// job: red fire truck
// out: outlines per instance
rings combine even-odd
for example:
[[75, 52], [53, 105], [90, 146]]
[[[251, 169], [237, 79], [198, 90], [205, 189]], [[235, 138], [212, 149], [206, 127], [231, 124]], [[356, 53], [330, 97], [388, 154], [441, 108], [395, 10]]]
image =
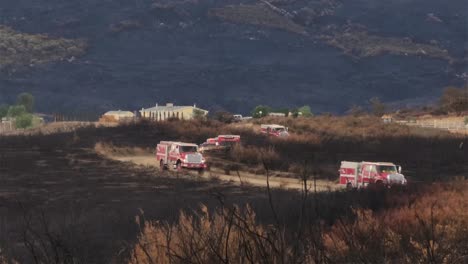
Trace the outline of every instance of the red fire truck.
[[289, 136], [288, 129], [289, 128], [280, 125], [274, 124], [262, 124], [261, 127], [261, 133], [263, 133], [271, 136], [280, 137], [285, 137]]
[[389, 186], [394, 185], [406, 185], [407, 181], [405, 177], [401, 172], [401, 167], [389, 162], [358, 162], [342, 161], [341, 166], [339, 171], [340, 175], [340, 184], [344, 185], [348, 188], [361, 188], [366, 187], [370, 184]]
[[159, 161], [161, 169], [172, 168], [179, 170], [183, 168], [195, 169], [202, 170], [207, 167], [203, 156], [198, 150], [197, 144], [168, 141], [162, 141], [157, 145], [156, 152], [156, 157], [157, 161]]
[[226, 146], [232, 146], [232, 145], [240, 143], [240, 135], [219, 135], [216, 139], [216, 143], [217, 145]]
[[227, 149], [231, 148], [234, 144], [239, 144], [241, 139], [239, 135], [219, 135], [218, 137], [214, 138], [208, 138], [206, 142], [200, 145], [200, 151], [202, 152], [212, 150]]

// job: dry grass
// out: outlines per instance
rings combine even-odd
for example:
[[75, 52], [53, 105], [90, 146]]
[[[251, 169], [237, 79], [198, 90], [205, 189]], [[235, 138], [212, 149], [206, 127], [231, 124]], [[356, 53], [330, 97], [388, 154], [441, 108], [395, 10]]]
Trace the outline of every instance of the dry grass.
[[0, 247], [0, 264], [20, 264], [13, 259], [6, 257], [6, 256]]
[[[217, 210], [211, 216], [207, 207], [202, 205], [199, 212], [192, 214], [180, 212], [178, 221], [172, 225], [166, 223], [152, 222], [145, 222], [138, 242], [134, 249], [129, 263], [243, 263], [247, 262], [254, 263], [267, 262], [276, 264], [279, 260], [276, 254], [271, 254], [278, 245], [279, 241], [273, 240], [275, 230], [257, 224], [253, 210], [248, 206], [242, 209], [236, 206]], [[260, 245], [262, 250], [257, 250]], [[141, 220], [137, 218], [138, 223]]]
[[280, 155], [271, 147], [265, 148], [251, 146], [247, 146], [237, 145], [232, 150], [230, 153], [231, 158], [235, 161], [249, 165], [257, 165], [265, 163], [278, 167], [278, 164], [281, 164], [282, 162]]
[[435, 186], [420, 197], [412, 198], [405, 202], [406, 206], [388, 210], [380, 213], [374, 213], [370, 210], [360, 209], [355, 210], [356, 218], [351, 222], [340, 222], [333, 226], [331, 230], [325, 237], [325, 244], [329, 251], [332, 260], [338, 262], [360, 262], [383, 263], [396, 261], [402, 263], [465, 263], [468, 259], [468, 250], [466, 246], [468, 242], [468, 195], [466, 182], [460, 182], [456, 185], [444, 186]]
[[94, 149], [98, 154], [105, 156], [118, 156], [143, 155], [147, 155], [153, 151], [152, 149], [146, 148], [146, 149], [138, 147], [119, 147], [112, 145], [114, 144], [98, 142], [95, 146]]
[[[281, 224], [266, 225], [258, 222], [255, 217], [255, 212], [247, 205], [243, 210], [236, 206], [217, 209], [210, 214], [208, 208], [202, 205], [200, 211], [189, 213], [181, 212], [178, 221], [172, 224], [164, 222], [145, 222], [137, 217], [137, 221], [142, 228], [138, 241], [134, 247], [129, 263], [320, 263], [463, 263], [467, 262], [468, 224], [468, 182], [460, 182], [455, 184], [431, 186], [415, 192], [400, 192], [376, 193], [380, 195], [387, 195], [387, 203], [374, 211], [361, 207], [354, 209], [351, 217], [334, 216], [330, 225], [326, 224], [317, 215], [311, 219], [305, 214], [300, 215], [295, 224], [285, 226]], [[339, 201], [331, 199], [320, 206], [330, 206]], [[287, 207], [275, 212], [279, 215], [288, 214]]]
[[332, 137], [341, 138], [368, 139], [409, 136], [420, 136], [449, 137], [450, 135], [442, 131], [432, 130], [430, 134], [420, 133], [422, 131], [409, 127], [400, 125], [395, 123], [384, 124], [379, 117], [367, 116], [361, 116], [357, 117], [351, 116], [317, 116], [310, 118], [285, 119], [277, 118], [267, 118], [260, 121], [254, 121], [257, 123], [278, 123], [289, 127], [294, 135], [305, 136], [301, 140], [311, 141], [315, 143], [323, 142], [323, 140]]
[[461, 143], [467, 144], [466, 139], [461, 135], [454, 135], [446, 131], [434, 129], [424, 129], [395, 124], [384, 124], [379, 118], [367, 116], [361, 117], [339, 117], [320, 116], [312, 118], [284, 119], [269, 118], [253, 122], [259, 123], [278, 123], [289, 127], [292, 135], [287, 139], [272, 139], [267, 142], [281, 156], [281, 160], [290, 166], [296, 163], [310, 162], [324, 170], [321, 175], [330, 179], [336, 178], [336, 173], [326, 168], [334, 167], [337, 169], [341, 160], [366, 160], [391, 161], [402, 165], [406, 174], [416, 180], [430, 180], [441, 179], [447, 176], [454, 176], [466, 174], [468, 167], [463, 164], [468, 164], [468, 148], [463, 148]]
[[[262, 154], [265, 160], [271, 160], [269, 167], [274, 170], [280, 170], [284, 172], [294, 172], [294, 164], [302, 164], [306, 162], [313, 165], [318, 171], [321, 178], [333, 180], [337, 178], [337, 170], [342, 160], [352, 160], [391, 161], [403, 166], [404, 174], [415, 180], [438, 180], [467, 174], [468, 168], [468, 143], [463, 135], [457, 135], [441, 130], [412, 127], [396, 124], [384, 124], [379, 118], [367, 116], [362, 117], [344, 116], [346, 117], [318, 116], [310, 118], [267, 118], [244, 123], [227, 125], [217, 121], [171, 121], [155, 123], [146, 121], [136, 123], [120, 124], [115, 127], [86, 127], [77, 129], [71, 133], [61, 133], [44, 136], [39, 135], [11, 138], [8, 144], [22, 144], [29, 141], [37, 145], [54, 145], [61, 140], [71, 146], [93, 148], [99, 142], [121, 148], [131, 148], [136, 147], [151, 152], [159, 141], [166, 140], [201, 143], [220, 134], [240, 134], [242, 139], [242, 147], [218, 158], [228, 163], [238, 161], [248, 170], [262, 171]], [[271, 138], [259, 133], [260, 123], [278, 123], [289, 127], [291, 135], [288, 139]]]

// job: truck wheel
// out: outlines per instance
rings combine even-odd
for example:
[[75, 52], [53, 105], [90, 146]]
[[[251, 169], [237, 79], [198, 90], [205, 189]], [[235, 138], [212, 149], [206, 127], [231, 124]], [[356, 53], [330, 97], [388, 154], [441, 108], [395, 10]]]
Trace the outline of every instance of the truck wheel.
[[198, 173], [199, 176], [203, 176], [205, 172], [205, 169], [200, 169], [199, 168]]
[[380, 180], [376, 182], [375, 185], [376, 189], [379, 190], [383, 190], [385, 188], [385, 184], [381, 181]]
[[352, 183], [348, 182], [346, 185], [346, 189], [348, 190], [352, 190], [353, 188]]
[[163, 160], [160, 160], [160, 170], [163, 171], [167, 168], [166, 167]]
[[180, 172], [182, 169], [182, 164], [179, 160], [179, 162], [177, 162], [176, 167], [176, 171]]

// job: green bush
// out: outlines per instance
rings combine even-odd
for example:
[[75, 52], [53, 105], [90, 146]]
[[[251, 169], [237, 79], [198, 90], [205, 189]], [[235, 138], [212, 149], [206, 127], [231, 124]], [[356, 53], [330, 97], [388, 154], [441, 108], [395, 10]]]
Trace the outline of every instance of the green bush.
[[25, 106], [21, 105], [16, 105], [14, 106], [10, 106], [8, 110], [7, 116], [10, 117], [17, 117], [27, 113]]
[[256, 106], [252, 112], [252, 116], [255, 118], [259, 118], [267, 116], [271, 111], [271, 108], [269, 106], [259, 105], [260, 106]]
[[300, 114], [305, 117], [309, 117], [313, 116], [310, 106], [306, 105], [304, 106], [303, 106], [298, 109], [298, 113], [302, 113]]
[[0, 119], [7, 116], [9, 108], [9, 106], [5, 105], [0, 105]]
[[25, 108], [28, 113], [32, 113], [33, 112], [34, 104], [34, 96], [29, 93], [22, 93], [18, 95], [17, 100], [17, 105], [21, 105], [25, 107]]
[[28, 128], [32, 126], [33, 119], [33, 115], [28, 113], [24, 113], [16, 117], [16, 119], [15, 123], [17, 128]]

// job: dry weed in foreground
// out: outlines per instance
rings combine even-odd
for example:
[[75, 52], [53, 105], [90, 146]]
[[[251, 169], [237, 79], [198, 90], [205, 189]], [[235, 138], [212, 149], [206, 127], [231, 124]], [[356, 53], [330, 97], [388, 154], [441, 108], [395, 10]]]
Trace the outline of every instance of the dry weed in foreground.
[[[211, 215], [205, 205], [201, 207], [201, 213], [188, 214], [181, 211], [178, 222], [171, 224], [156, 222], [145, 222], [137, 243], [133, 249], [129, 263], [448, 263], [468, 263], [468, 194], [466, 181], [447, 185], [434, 185], [416, 196], [414, 192], [391, 198], [399, 201], [400, 207], [375, 211], [359, 208], [354, 210], [354, 218], [336, 216], [335, 223], [328, 227], [316, 219], [298, 219], [299, 225], [282, 227], [278, 225], [264, 225], [256, 223], [254, 211], [248, 206], [244, 209], [237, 207], [218, 209]], [[289, 213], [279, 211], [278, 216]]]
[[1, 248], [0, 249], [0, 264], [19, 264], [18, 262], [13, 259], [11, 259], [7, 258]]
[[280, 248], [277, 230], [256, 224], [254, 211], [248, 206], [242, 210], [236, 206], [217, 210], [211, 216], [206, 206], [202, 205], [201, 212], [193, 215], [181, 212], [177, 223], [172, 225], [155, 222], [146, 222], [138, 242], [135, 246], [129, 263], [247, 263], [258, 263], [262, 262], [271, 263], [278, 263], [281, 256], [277, 254]]
[[467, 263], [468, 259], [468, 199], [467, 184], [463, 183], [457, 187], [452, 186], [448, 189], [439, 187], [414, 201], [409, 201], [408, 206], [388, 210], [378, 214], [373, 213], [369, 210], [359, 209], [355, 210], [356, 218], [353, 223], [339, 222], [333, 226], [330, 232], [325, 235], [325, 244], [332, 260], [339, 262], [395, 263], [394, 262], [402, 263]]

